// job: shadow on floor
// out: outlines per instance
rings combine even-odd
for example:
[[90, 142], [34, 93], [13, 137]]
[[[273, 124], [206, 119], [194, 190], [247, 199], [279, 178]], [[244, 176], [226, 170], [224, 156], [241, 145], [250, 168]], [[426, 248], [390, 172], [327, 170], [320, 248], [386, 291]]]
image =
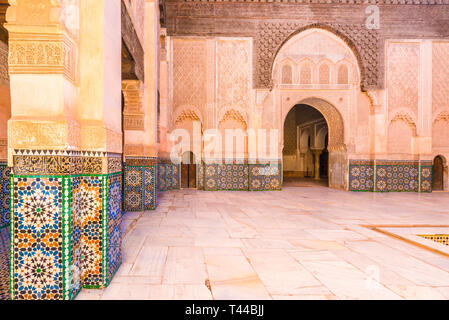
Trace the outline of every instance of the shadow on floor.
[[315, 180], [312, 178], [306, 178], [288, 177], [284, 177], [283, 182], [283, 186], [290, 187], [323, 187], [327, 188], [328, 186], [328, 179]]

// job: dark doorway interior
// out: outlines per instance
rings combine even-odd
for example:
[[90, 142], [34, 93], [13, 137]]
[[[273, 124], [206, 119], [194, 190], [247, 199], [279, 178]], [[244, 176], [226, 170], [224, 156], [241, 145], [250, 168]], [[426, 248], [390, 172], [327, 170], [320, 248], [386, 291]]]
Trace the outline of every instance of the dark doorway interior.
[[185, 152], [182, 157], [181, 170], [181, 187], [184, 188], [196, 188], [196, 164], [194, 154], [191, 152]]
[[444, 190], [443, 178], [444, 174], [443, 169], [443, 160], [441, 156], [437, 156], [434, 160], [433, 167], [433, 190], [437, 191], [441, 191]]
[[325, 147], [321, 155], [320, 156], [320, 178], [324, 178], [327, 179], [328, 177], [329, 156], [328, 147], [328, 133], [325, 138]]

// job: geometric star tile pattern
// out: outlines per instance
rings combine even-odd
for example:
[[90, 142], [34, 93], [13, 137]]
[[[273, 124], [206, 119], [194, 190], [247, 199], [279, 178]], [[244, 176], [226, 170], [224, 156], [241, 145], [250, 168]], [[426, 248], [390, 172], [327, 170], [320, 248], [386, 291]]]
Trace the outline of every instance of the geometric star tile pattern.
[[[122, 179], [121, 172], [113, 174], [103, 175], [44, 176], [13, 176], [12, 195], [12, 207], [11, 240], [10, 289], [12, 299], [49, 299], [53, 300], [72, 299], [78, 294], [82, 287], [95, 288], [106, 287], [121, 264], [121, 233], [120, 229], [122, 213], [121, 202]], [[4, 245], [2, 243], [0, 257], [2, 257]]]
[[151, 166], [125, 166], [125, 172], [124, 181], [125, 185], [124, 190], [124, 211], [136, 211], [153, 210], [156, 208], [157, 198], [156, 188], [157, 174], [156, 164]]
[[432, 192], [432, 165], [425, 162], [413, 161], [383, 161], [379, 160], [375, 161], [353, 160], [349, 160], [349, 190], [354, 191], [396, 192]]
[[4, 226], [9, 225], [10, 221], [10, 175], [11, 169], [5, 164], [0, 164], [0, 227]]
[[12, 299], [45, 299], [52, 300], [71, 299], [73, 294], [71, 276], [70, 256], [71, 252], [70, 229], [68, 225], [71, 219], [69, 206], [70, 178], [64, 177], [25, 177], [15, 176], [13, 186], [13, 220], [11, 225], [13, 232], [11, 255], [11, 295]]

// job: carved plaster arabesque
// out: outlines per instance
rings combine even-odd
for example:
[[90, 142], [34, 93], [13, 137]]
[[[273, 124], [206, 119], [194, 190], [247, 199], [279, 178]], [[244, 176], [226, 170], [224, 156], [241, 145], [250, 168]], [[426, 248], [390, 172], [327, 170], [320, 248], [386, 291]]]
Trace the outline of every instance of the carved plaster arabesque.
[[441, 112], [435, 117], [433, 122], [435, 123], [439, 121], [444, 121], [448, 122], [449, 125], [449, 110], [446, 110]]
[[434, 42], [432, 51], [433, 55], [432, 60], [432, 93], [433, 115], [437, 114], [440, 110], [449, 109], [449, 87], [448, 83], [449, 75], [449, 41], [445, 42]]
[[173, 39], [173, 86], [174, 90], [173, 95], [173, 109], [175, 110], [179, 107], [185, 105], [191, 105], [202, 109], [206, 104], [206, 41], [194, 39]]
[[217, 91], [217, 101], [219, 110], [230, 107], [247, 113], [250, 102], [250, 97], [249, 92], [251, 84], [250, 78], [251, 70], [250, 58], [251, 56], [250, 40], [236, 40], [217, 40], [217, 80], [219, 84]]
[[50, 35], [28, 34], [18, 34], [10, 33], [9, 48], [9, 74], [61, 74], [74, 83], [76, 76], [75, 68], [76, 54], [76, 44], [66, 35], [60, 34]]
[[358, 61], [361, 74], [361, 86], [363, 90], [373, 88], [377, 88], [383, 86], [381, 72], [379, 54], [381, 45], [378, 32], [375, 30], [368, 30], [365, 25], [349, 25], [332, 23], [330, 24], [324, 24], [314, 23], [305, 25], [292, 21], [284, 22], [259, 22], [258, 31], [255, 41], [256, 52], [255, 66], [254, 81], [256, 88], [268, 88], [272, 87], [272, 74], [273, 64], [277, 54], [283, 44], [293, 36], [301, 32], [311, 28], [320, 28], [332, 32], [342, 39], [352, 50]]
[[8, 46], [4, 43], [0, 41], [0, 85], [10, 86], [9, 85], [9, 81], [8, 62]]
[[418, 95], [419, 83], [419, 60], [420, 48], [419, 43], [407, 42], [402, 42], [400, 43], [389, 43], [387, 49], [388, 54], [387, 71], [388, 101], [388, 109], [390, 114], [395, 112], [396, 110], [406, 108], [416, 114], [418, 113], [418, 103], [419, 99]]
[[224, 123], [229, 120], [235, 121], [241, 124], [242, 127], [245, 131], [247, 128], [247, 123], [245, 119], [240, 112], [234, 109], [229, 109], [224, 115], [220, 121], [218, 125], [219, 128], [221, 124]]
[[311, 97], [300, 101], [298, 104], [304, 104], [309, 105], [318, 110], [322, 114], [325, 119], [328, 126], [329, 137], [329, 141], [328, 150], [335, 150], [346, 151], [345, 141], [344, 124], [343, 119], [339, 111], [331, 104], [323, 99]]
[[124, 98], [124, 130], [131, 130], [144, 131], [144, 113], [142, 109], [142, 92], [141, 81], [137, 80], [122, 80], [122, 90]]
[[188, 109], [189, 110], [184, 110], [176, 117], [175, 124], [178, 125], [185, 121], [201, 121], [199, 117], [195, 112], [195, 111]]
[[416, 124], [415, 117], [409, 112], [405, 110], [401, 110], [397, 112], [396, 113], [391, 119], [390, 122], [390, 127], [392, 123], [396, 121], [402, 121], [408, 125], [412, 130], [414, 135], [416, 135]]
[[[380, 4], [403, 5], [436, 4], [449, 4], [449, 0], [439, 0], [441, 1], [433, 0], [403, 0], [400, 2], [397, 0], [366, 0], [362, 1], [350, 0], [328, 0], [324, 1], [310, 0], [279, 0], [275, 2], [286, 3], [314, 4], [316, 3], [329, 4], [337, 4], [341, 5], [348, 4], [354, 4], [358, 3], [362, 4]], [[210, 2], [238, 2], [261, 3], [273, 3], [273, 0], [207, 0]], [[202, 2], [205, 0], [184, 0], [184, 2]]]

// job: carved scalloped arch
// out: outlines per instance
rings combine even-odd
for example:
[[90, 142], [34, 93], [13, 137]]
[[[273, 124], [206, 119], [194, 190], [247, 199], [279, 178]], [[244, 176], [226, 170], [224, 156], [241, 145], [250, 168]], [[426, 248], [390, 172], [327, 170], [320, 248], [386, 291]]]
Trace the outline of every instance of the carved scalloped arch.
[[440, 112], [434, 117], [433, 123], [435, 123], [439, 121], [445, 121], [449, 123], [449, 110], [444, 110]]
[[399, 121], [403, 121], [409, 125], [412, 129], [416, 130], [416, 119], [414, 115], [410, 111], [406, 110], [398, 110], [394, 115], [389, 122], [390, 126], [392, 122]]
[[377, 30], [369, 30], [363, 25], [326, 24], [318, 23], [314, 23], [303, 26], [296, 22], [287, 21], [289, 22], [264, 22], [259, 25], [259, 32], [256, 41], [256, 72], [254, 82], [257, 88], [271, 88], [273, 84], [272, 80], [274, 63], [277, 56], [283, 45], [296, 35], [306, 30], [315, 28], [325, 30], [332, 33], [341, 39], [352, 51], [357, 61], [360, 72], [360, 84], [362, 92], [372, 88], [377, 88], [382, 86], [380, 73], [379, 48], [380, 42]]
[[223, 123], [228, 120], [233, 120], [238, 122], [241, 123], [242, 127], [246, 130], [248, 126], [247, 127], [247, 122], [245, 118], [243, 116], [241, 112], [232, 108], [230, 109], [228, 109], [221, 118], [221, 119], [218, 124], [218, 127]]
[[175, 121], [174, 122], [174, 126], [178, 125], [184, 121], [200, 121], [202, 124], [202, 118], [201, 120], [200, 116], [195, 108], [180, 108], [182, 109], [178, 109], [174, 116]]
[[322, 114], [326, 121], [328, 126], [329, 141], [328, 146], [329, 150], [346, 150], [346, 146], [344, 140], [345, 136], [344, 123], [343, 118], [338, 110], [332, 104], [321, 98], [314, 97], [310, 97], [300, 101], [294, 105], [303, 104], [308, 105], [316, 109]]

